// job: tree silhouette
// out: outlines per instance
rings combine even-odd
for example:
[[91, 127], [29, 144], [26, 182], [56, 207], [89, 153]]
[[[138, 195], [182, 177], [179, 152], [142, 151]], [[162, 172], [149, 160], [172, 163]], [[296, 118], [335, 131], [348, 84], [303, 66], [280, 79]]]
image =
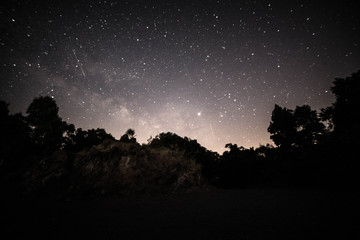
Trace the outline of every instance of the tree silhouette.
[[282, 108], [278, 105], [276, 104], [274, 109], [272, 113], [271, 120], [270, 124], [268, 128], [268, 132], [272, 135], [269, 137], [273, 140], [276, 145], [284, 148], [288, 148], [291, 147], [294, 142], [296, 131], [296, 126], [295, 121], [293, 115], [293, 111], [286, 108]]
[[356, 139], [359, 135], [360, 131], [360, 125], [358, 120], [358, 109], [360, 109], [360, 99], [358, 95], [360, 90], [360, 71], [353, 73], [350, 77], [342, 78], [335, 78], [334, 85], [331, 89], [332, 93], [335, 95], [336, 99], [335, 103], [330, 107], [323, 110], [323, 118], [330, 121], [334, 126], [334, 131], [336, 138], [341, 139], [341, 141], [351, 142]]
[[315, 110], [311, 110], [310, 106], [306, 105], [299, 107], [298, 105], [294, 111], [276, 105], [272, 113], [271, 121], [268, 130], [271, 135], [270, 137], [278, 147], [279, 146], [283, 148], [296, 147], [302, 147], [317, 143], [320, 137], [325, 131], [325, 127], [323, 123], [321, 123], [320, 118]]
[[103, 142], [104, 140], [109, 139], [114, 140], [114, 137], [110, 134], [105, 131], [105, 129], [100, 128], [94, 129], [90, 129], [86, 131], [85, 131], [80, 128], [78, 128], [75, 132], [75, 133], [72, 137], [72, 145], [69, 146], [69, 150], [77, 152], [85, 148], [89, 148], [93, 146], [95, 146]]
[[296, 128], [295, 145], [302, 147], [304, 146], [308, 146], [312, 144], [316, 144], [321, 136], [325, 132], [325, 128], [324, 124], [320, 122], [320, 118], [315, 110], [311, 110], [311, 106], [305, 105], [303, 106], [297, 106], [294, 112], [294, 116]]
[[31, 145], [29, 136], [30, 130], [25, 118], [22, 114], [18, 113], [14, 115], [10, 115], [8, 108], [9, 104], [3, 101], [0, 101], [0, 165], [0, 169], [8, 171], [11, 169], [22, 169], [29, 165], [25, 161], [25, 156], [31, 152]]
[[343, 78], [336, 78], [331, 89], [336, 98], [335, 102], [329, 107], [322, 110], [322, 119], [328, 123], [328, 131], [324, 150], [327, 154], [328, 170], [325, 174], [328, 176], [333, 176], [331, 181], [333, 185], [337, 186], [354, 188], [358, 187], [356, 183], [360, 181], [359, 173], [360, 167], [360, 163], [358, 159], [357, 145], [357, 141], [360, 134], [360, 124], [358, 120], [358, 109], [360, 109], [360, 99], [358, 95], [360, 90], [360, 70], [349, 77]]
[[166, 133], [161, 133], [150, 140], [152, 141], [148, 144], [152, 147], [164, 147], [169, 148], [174, 150], [177, 149], [183, 149], [183, 150], [188, 147], [186, 147], [187, 143], [190, 140], [187, 138], [183, 138], [174, 133], [168, 132]]
[[136, 138], [134, 137], [135, 135], [135, 130], [130, 128], [131, 129], [128, 129], [124, 135], [120, 138], [120, 142], [129, 143], [136, 143]]
[[54, 152], [62, 147], [64, 142], [64, 135], [67, 130], [71, 130], [67, 125], [67, 123], [62, 121], [58, 114], [59, 109], [54, 99], [48, 96], [41, 96], [34, 99], [32, 103], [29, 106], [26, 112], [28, 114], [27, 119], [29, 124], [32, 129], [31, 136], [34, 144], [42, 151], [46, 153]]
[[127, 130], [126, 133], [129, 137], [129, 138], [133, 138], [135, 134], [135, 130], [130, 128], [130, 129]]

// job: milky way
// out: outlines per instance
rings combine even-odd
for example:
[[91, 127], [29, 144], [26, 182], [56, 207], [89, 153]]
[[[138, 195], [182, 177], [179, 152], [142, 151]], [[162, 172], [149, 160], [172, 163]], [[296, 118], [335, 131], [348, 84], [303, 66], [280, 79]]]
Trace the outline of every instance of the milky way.
[[206, 148], [222, 153], [226, 143], [235, 143], [247, 147], [272, 143], [267, 132], [272, 110], [275, 104], [290, 108], [306, 104], [317, 110], [330, 105], [334, 100], [330, 90], [331, 84], [335, 77], [345, 77], [358, 70], [360, 61], [358, 1], [320, 4], [309, 1], [220, 1], [54, 1], [12, 1], [8, 3], [0, 3], [1, 29], [0, 45], [1, 61], [0, 98], [10, 103], [11, 112], [24, 112], [35, 96], [44, 95], [53, 96], [60, 108], [59, 115], [66, 121], [84, 129], [101, 127], [118, 139], [129, 128], [135, 128], [137, 140], [142, 143], [162, 132], [172, 132], [195, 139]]

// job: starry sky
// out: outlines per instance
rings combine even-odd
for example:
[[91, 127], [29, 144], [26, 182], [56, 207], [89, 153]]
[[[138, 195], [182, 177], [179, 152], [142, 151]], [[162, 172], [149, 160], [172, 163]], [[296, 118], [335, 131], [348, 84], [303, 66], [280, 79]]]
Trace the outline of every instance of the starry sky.
[[222, 153], [226, 143], [235, 143], [240, 146], [249, 147], [272, 142], [267, 131], [275, 103], [288, 108], [307, 104], [317, 110], [330, 105], [334, 100], [330, 88], [335, 77], [345, 77], [360, 69], [360, 42], [358, 8], [358, 1], [326, 1], [325, 5], [312, 1], [233, 1], [229, 0], [207, 1], [1, 1], [0, 6], [0, 99], [10, 102], [11, 113], [21, 112], [25, 114], [27, 107], [35, 97], [49, 95], [55, 99], [60, 109], [59, 114], [64, 120], [84, 129], [101, 127], [118, 139], [129, 128], [134, 128], [139, 143], [146, 143], [148, 139], [162, 132], [172, 132], [195, 139], [208, 149]]

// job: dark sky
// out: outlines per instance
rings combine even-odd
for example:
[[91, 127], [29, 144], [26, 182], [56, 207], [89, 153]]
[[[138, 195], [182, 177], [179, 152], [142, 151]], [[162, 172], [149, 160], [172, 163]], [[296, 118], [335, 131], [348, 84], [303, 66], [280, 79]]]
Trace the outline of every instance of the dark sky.
[[235, 143], [247, 147], [271, 143], [267, 130], [274, 104], [294, 109], [297, 105], [309, 104], [315, 110], [331, 105], [334, 99], [329, 89], [335, 77], [345, 77], [360, 69], [360, 40], [359, 1], [326, 1], [326, 6], [312, 1], [220, 1], [1, 1], [0, 6], [1, 33], [0, 38], [0, 98], [10, 103], [11, 113], [24, 112], [35, 96], [52, 95], [60, 108], [60, 116], [66, 121], [84, 129], [102, 127], [118, 139], [129, 128], [134, 128], [139, 142], [143, 143], [151, 136], [168, 131], [195, 139], [206, 148], [222, 153], [226, 143]]

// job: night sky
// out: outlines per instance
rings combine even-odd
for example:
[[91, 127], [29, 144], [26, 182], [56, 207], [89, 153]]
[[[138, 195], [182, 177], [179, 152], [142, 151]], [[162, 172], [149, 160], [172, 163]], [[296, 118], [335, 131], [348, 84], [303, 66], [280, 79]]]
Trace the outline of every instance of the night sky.
[[142, 143], [162, 132], [172, 132], [195, 139], [208, 149], [222, 153], [226, 143], [235, 143], [240, 146], [249, 147], [272, 142], [267, 131], [274, 105], [290, 108], [306, 104], [317, 110], [330, 105], [334, 100], [330, 88], [335, 77], [345, 77], [360, 69], [359, 1], [326, 1], [326, 6], [312, 1], [195, 1], [1, 1], [0, 6], [0, 74], [0, 99], [10, 102], [11, 113], [21, 112], [25, 114], [27, 107], [35, 97], [48, 95], [54, 97], [60, 109], [59, 115], [66, 121], [84, 129], [101, 127], [118, 139], [129, 128], [135, 129], [138, 141]]

